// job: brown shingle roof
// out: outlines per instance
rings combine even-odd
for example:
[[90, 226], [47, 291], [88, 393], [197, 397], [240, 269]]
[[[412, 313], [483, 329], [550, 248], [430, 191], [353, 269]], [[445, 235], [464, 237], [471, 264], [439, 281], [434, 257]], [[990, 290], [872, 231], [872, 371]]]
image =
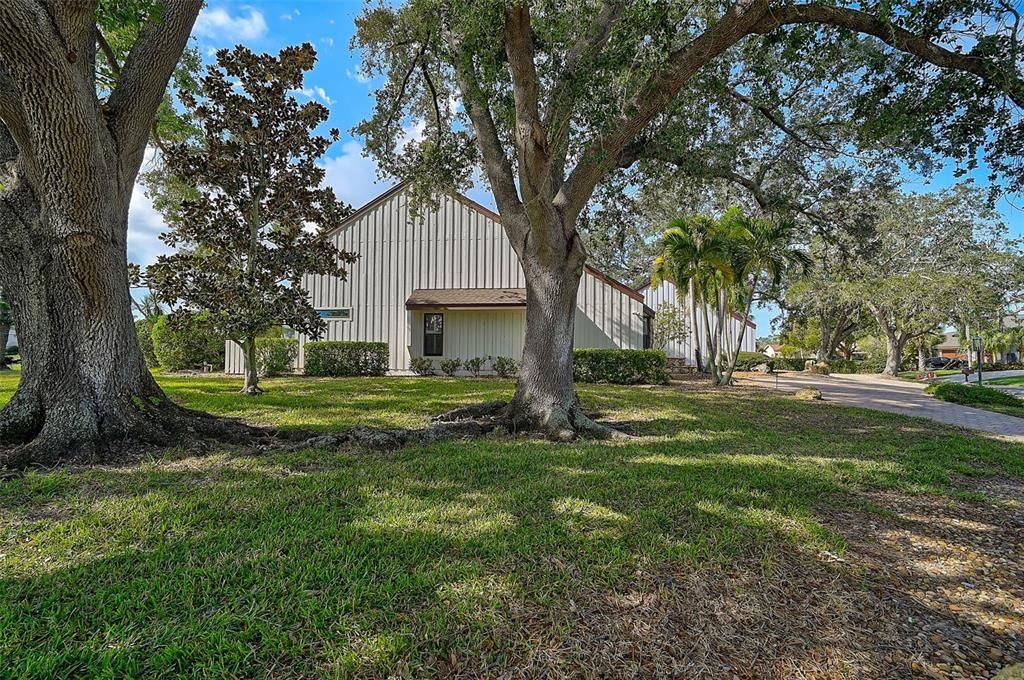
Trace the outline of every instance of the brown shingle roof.
[[412, 309], [442, 307], [448, 308], [455, 307], [526, 307], [526, 288], [459, 288], [457, 289], [417, 289], [413, 290], [406, 302], [406, 309]]

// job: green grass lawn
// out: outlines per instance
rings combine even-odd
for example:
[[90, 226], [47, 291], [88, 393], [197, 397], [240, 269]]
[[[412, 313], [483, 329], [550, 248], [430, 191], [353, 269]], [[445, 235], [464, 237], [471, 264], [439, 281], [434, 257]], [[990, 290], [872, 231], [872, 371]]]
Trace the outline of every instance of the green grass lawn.
[[[917, 377], [923, 373], [914, 369], [910, 371], [902, 371], [896, 376], [905, 380], [918, 381]], [[961, 374], [961, 370], [943, 369], [933, 371], [937, 377], [940, 377]]]
[[[767, 566], [778, 552], [843, 551], [843, 541], [819, 524], [814, 510], [843, 492], [873, 487], [954, 494], [950, 474], [1024, 476], [1024, 447], [948, 430], [926, 421], [748, 392], [581, 385], [585, 406], [641, 435], [631, 442], [561, 445], [533, 440], [492, 439], [447, 442], [385, 454], [312, 450], [251, 455], [230, 448], [198, 459], [171, 449], [135, 465], [35, 472], [0, 485], [0, 677], [318, 677], [454, 675], [457, 669], [495, 672], [543, 649], [555, 654], [574, 637], [578, 604], [595, 593], [623, 593], [637, 574], [729, 563], [754, 551]], [[237, 379], [160, 377], [170, 396], [189, 406], [260, 422], [325, 430], [361, 424], [419, 426], [434, 414], [464, 403], [510, 396], [511, 381], [426, 379], [268, 379], [262, 398], [239, 397]], [[17, 375], [0, 376], [0, 404], [10, 397]]]
[[1005, 377], [988, 380], [984, 380], [985, 384], [995, 385], [1016, 386], [1020, 386], [1024, 387], [1024, 376], [1012, 376], [1008, 377]]

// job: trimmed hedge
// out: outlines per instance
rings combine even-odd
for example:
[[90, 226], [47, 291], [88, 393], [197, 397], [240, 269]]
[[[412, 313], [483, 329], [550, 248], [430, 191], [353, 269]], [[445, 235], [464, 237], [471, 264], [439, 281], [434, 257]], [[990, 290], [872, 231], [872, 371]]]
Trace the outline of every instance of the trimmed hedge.
[[736, 371], [753, 371], [759, 366], [766, 365], [772, 370], [775, 365], [775, 360], [767, 355], [759, 352], [750, 352], [740, 351], [737, 356]]
[[976, 386], [972, 384], [941, 382], [930, 385], [926, 388], [927, 392], [942, 400], [963, 405], [987, 405], [1020, 407], [1024, 406], [1024, 401], [1009, 393], [997, 389]]
[[798, 358], [792, 357], [788, 358], [782, 357], [774, 357], [774, 366], [775, 370], [794, 371], [804, 371], [807, 359], [803, 358]]
[[389, 366], [389, 352], [387, 344], [382, 342], [315, 341], [305, 344], [305, 374], [313, 376], [346, 377], [351, 376], [382, 376], [387, 373]]
[[668, 382], [666, 353], [659, 350], [594, 349], [575, 349], [574, 354], [574, 380], [578, 382], [593, 383], [634, 384], [664, 384]]
[[855, 374], [861, 372], [861, 362], [853, 360], [837, 359], [827, 360], [832, 374]]
[[299, 350], [299, 340], [280, 337], [261, 337], [256, 339], [256, 361], [259, 374], [265, 376], [275, 376], [291, 371]]

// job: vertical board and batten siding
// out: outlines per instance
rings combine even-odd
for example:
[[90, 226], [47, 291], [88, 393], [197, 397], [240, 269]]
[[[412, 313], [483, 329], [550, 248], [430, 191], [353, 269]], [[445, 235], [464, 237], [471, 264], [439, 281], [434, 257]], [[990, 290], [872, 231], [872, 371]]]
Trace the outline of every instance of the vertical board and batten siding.
[[[302, 279], [315, 309], [352, 308], [350, 320], [328, 320], [324, 340], [384, 341], [389, 345], [391, 371], [408, 371], [410, 357], [422, 355], [422, 311], [406, 311], [405, 303], [413, 289], [476, 288], [525, 288], [525, 279], [518, 259], [500, 224], [490, 215], [450, 195], [441, 197], [436, 208], [423, 208], [415, 218], [405, 187], [384, 193], [368, 210], [352, 219], [332, 237], [336, 247], [359, 255], [359, 259], [347, 267], [347, 280], [316, 274]], [[579, 347], [643, 348], [643, 303], [587, 271], [581, 279], [577, 302], [575, 345]], [[445, 357], [509, 356], [520, 359], [525, 331], [525, 308], [499, 310], [438, 310], [445, 314]], [[227, 343], [226, 372], [242, 372], [242, 354], [233, 343]], [[299, 369], [304, 365], [305, 338], [300, 337]]]
[[[689, 302], [685, 293], [681, 301], [677, 294], [677, 288], [672, 282], [662, 281], [657, 287], [647, 286], [642, 291], [647, 305], [657, 313], [659, 306], [663, 304], [669, 304], [679, 306], [686, 317], [690, 332], [685, 340], [670, 342], [665, 349], [667, 355], [671, 358], [682, 358], [691, 364], [695, 363], [695, 352], [694, 333], [698, 331], [703, 332], [703, 318], [698, 318], [695, 324], [689, 317]], [[756, 343], [756, 328], [747, 326], [741, 346], [741, 351], [755, 351]], [[733, 333], [739, 334], [742, 321], [734, 317], [730, 317]], [[717, 328], [712, 311], [709, 307], [708, 316], [712, 332]], [[698, 308], [698, 317], [702, 317], [700, 309]]]

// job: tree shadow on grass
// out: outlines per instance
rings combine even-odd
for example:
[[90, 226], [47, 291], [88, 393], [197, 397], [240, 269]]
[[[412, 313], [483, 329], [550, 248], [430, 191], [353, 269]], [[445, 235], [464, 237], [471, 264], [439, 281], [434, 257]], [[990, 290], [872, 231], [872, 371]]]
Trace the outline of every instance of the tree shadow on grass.
[[[0, 649], [14, 675], [48, 677], [75, 672], [138, 676], [165, 673], [258, 675], [277, 668], [276, 675], [383, 674], [400, 669], [417, 676], [440, 673], [442, 667], [507, 668], [535, 653], [538, 645], [572, 638], [572, 598], [596, 588], [609, 591], [631, 582], [640, 564], [727, 564], [735, 555], [786, 525], [785, 540], [794, 545], [821, 539], [788, 530], [809, 520], [781, 487], [813, 484], [812, 476], [740, 463], [678, 467], [628, 463], [633, 455], [613, 448], [560, 449], [567, 455], [554, 457], [546, 443], [515, 443], [497, 447], [442, 445], [390, 457], [352, 458], [335, 467], [308, 467], [310, 453], [247, 459], [212, 458], [166, 469], [92, 471], [44, 493], [37, 489], [22, 505], [6, 502], [3, 513], [21, 526], [4, 525], [5, 572], [0, 590]], [[53, 518], [31, 518], [32, 508], [67, 503], [71, 514]], [[578, 658], [568, 651], [552, 667]], [[598, 654], [599, 639], [586, 642]]]

